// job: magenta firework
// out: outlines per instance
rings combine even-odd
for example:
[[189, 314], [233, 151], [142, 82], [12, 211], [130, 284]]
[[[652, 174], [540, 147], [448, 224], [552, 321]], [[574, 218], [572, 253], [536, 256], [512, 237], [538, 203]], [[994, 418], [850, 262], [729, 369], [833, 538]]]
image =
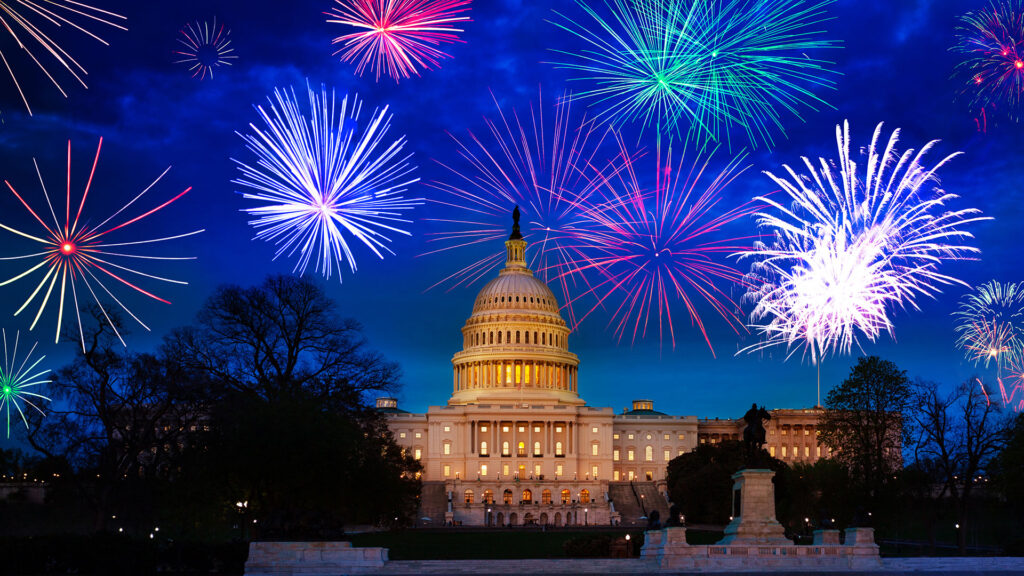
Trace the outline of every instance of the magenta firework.
[[1014, 120], [1019, 119], [1024, 103], [1024, 0], [997, 0], [982, 8], [968, 12], [961, 17], [956, 32], [956, 43], [951, 50], [960, 55], [961, 61], [954, 67], [954, 75], [961, 83], [961, 93], [974, 112], [986, 117], [986, 109], [1000, 112]]
[[186, 65], [193, 78], [203, 80], [208, 77], [212, 78], [215, 69], [222, 66], [229, 66], [238, 58], [231, 46], [231, 31], [222, 23], [218, 25], [215, 17], [212, 22], [202, 22], [188, 23], [181, 30], [177, 39], [179, 47], [173, 52], [178, 59], [174, 63]]
[[313, 259], [316, 271], [329, 278], [344, 263], [355, 273], [357, 267], [348, 234], [382, 259], [384, 251], [391, 254], [389, 233], [411, 235], [401, 227], [411, 222], [402, 215], [423, 202], [419, 199], [410, 199], [403, 196], [409, 186], [419, 181], [413, 174], [415, 167], [410, 163], [411, 153], [404, 153], [405, 136], [389, 137], [391, 115], [387, 107], [376, 109], [362, 122], [362, 101], [356, 96], [345, 96], [338, 101], [333, 92], [322, 87], [318, 93], [307, 87], [309, 110], [305, 113], [293, 89], [275, 90], [268, 109], [256, 105], [256, 110], [265, 125], [262, 129], [250, 123], [251, 134], [239, 134], [257, 160], [251, 164], [234, 160], [242, 174], [233, 182], [250, 190], [242, 196], [262, 205], [243, 210], [256, 218], [249, 222], [257, 231], [255, 238], [275, 242], [278, 247], [275, 257], [298, 255], [294, 270], [303, 275]]
[[959, 153], [952, 154], [932, 164], [925, 157], [937, 142], [929, 142], [919, 150], [898, 151], [899, 130], [895, 130], [882, 147], [882, 126], [878, 124], [863, 160], [852, 153], [849, 126], [836, 126], [839, 161], [803, 159], [804, 171], [784, 165], [785, 177], [766, 173], [784, 191], [783, 199], [761, 198], [770, 208], [757, 214], [758, 224], [769, 238], [741, 254], [753, 260], [747, 298], [755, 303], [750, 321], [763, 339], [745, 351], [755, 351], [781, 344], [791, 353], [802, 348], [815, 362], [831, 353], [848, 353], [861, 336], [873, 341], [884, 332], [892, 334], [893, 326], [889, 314], [894, 307], [917, 309], [917, 296], [934, 296], [943, 285], [964, 283], [940, 270], [942, 262], [968, 258], [979, 251], [967, 243], [972, 237], [966, 225], [986, 219], [974, 208], [951, 210], [945, 207], [959, 197], [938, 188], [936, 172]]
[[94, 225], [90, 224], [94, 217], [87, 209], [87, 200], [90, 194], [103, 142], [101, 137], [81, 198], [74, 202], [72, 198], [72, 161], [70, 140], [67, 149], [65, 218], [61, 219], [52, 202], [37, 163], [36, 170], [49, 214], [40, 212], [8, 180], [4, 182], [42, 231], [33, 233], [0, 222], [0, 228], [34, 244], [35, 249], [25, 254], [0, 257], [0, 261], [29, 261], [29, 268], [0, 283], [3, 287], [25, 278], [42, 276], [26, 300], [15, 312], [16, 317], [38, 299], [38, 308], [30, 328], [35, 327], [57, 289], [55, 304], [57, 315], [55, 342], [59, 341], [66, 308], [71, 305], [77, 321], [83, 350], [85, 345], [79, 309], [81, 300], [93, 299], [120, 339], [116, 324], [111, 321], [103, 302], [109, 298], [144, 328], [149, 329], [115, 293], [114, 288], [123, 287], [154, 300], [169, 304], [167, 300], [140, 286], [141, 281], [154, 281], [185, 285], [183, 281], [173, 280], [138, 268], [142, 263], [190, 260], [195, 258], [159, 256], [139, 253], [136, 248], [175, 240], [204, 232], [199, 230], [169, 236], [141, 239], [137, 236], [123, 236], [130, 228], [174, 203], [190, 191], [190, 187], [158, 205], [135, 214], [131, 209], [141, 199], [170, 171], [170, 166], [145, 188], [105, 219]]

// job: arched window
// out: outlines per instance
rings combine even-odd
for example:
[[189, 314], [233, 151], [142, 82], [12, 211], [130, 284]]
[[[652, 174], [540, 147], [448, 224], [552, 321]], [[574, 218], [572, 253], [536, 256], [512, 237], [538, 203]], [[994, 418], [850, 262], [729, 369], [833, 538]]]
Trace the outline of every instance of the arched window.
[[502, 456], [506, 456], [510, 455], [510, 451], [509, 442], [507, 441], [503, 441], [502, 446]]
[[472, 504], [474, 501], [474, 492], [471, 490], [466, 489], [464, 495], [464, 500], [466, 504]]
[[480, 455], [485, 456], [489, 455], [488, 454], [488, 444], [486, 441], [482, 441], [480, 445]]
[[586, 504], [590, 502], [590, 492], [586, 489], [581, 489], [579, 500], [581, 504]]
[[483, 494], [483, 501], [488, 504], [493, 504], [494, 498], [493, 490], [489, 489], [486, 489]]
[[536, 457], [541, 455], [541, 445], [539, 441], [535, 441], [533, 447], [533, 453]]
[[502, 343], [502, 335], [500, 331], [498, 333], [498, 338], [497, 343], [500, 344]]
[[529, 344], [530, 342], [530, 335], [529, 331], [526, 331], [525, 334], [525, 344]]
[[542, 492], [542, 504], [551, 504], [552, 498], [552, 492], [548, 489], [544, 489]]
[[511, 489], [506, 489], [503, 493], [503, 503], [510, 506], [512, 502], [513, 494]]
[[533, 341], [534, 339], [534, 344], [537, 344], [538, 334], [537, 330], [536, 332], [535, 330], [533, 336], [534, 336]]
[[645, 447], [645, 461], [650, 462], [652, 462], [654, 458], [653, 453], [653, 447], [649, 445]]
[[532, 503], [532, 491], [529, 489], [524, 489], [522, 493], [522, 499], [523, 503], [528, 503], [526, 504]]
[[563, 445], [561, 441], [557, 441], [555, 445], [555, 456], [559, 456], [563, 455]]
[[546, 345], [546, 333], [542, 333], [541, 335], [542, 345]]
[[520, 340], [521, 336], [521, 332], [517, 330], [516, 335], [516, 342], [517, 344], [521, 343]]
[[491, 332], [489, 334], [489, 344], [494, 344], [494, 334], [495, 333]]
[[561, 500], [562, 504], [567, 504], [571, 503], [571, 493], [569, 489], [563, 489], [561, 492]]
[[475, 344], [478, 345], [480, 344], [480, 335], [478, 332], [475, 337]]
[[525, 442], [521, 441], [517, 443], [517, 455], [520, 456], [526, 456], [526, 447]]
[[510, 331], [506, 331], [506, 343], [511, 343], [511, 331], [509, 330]]

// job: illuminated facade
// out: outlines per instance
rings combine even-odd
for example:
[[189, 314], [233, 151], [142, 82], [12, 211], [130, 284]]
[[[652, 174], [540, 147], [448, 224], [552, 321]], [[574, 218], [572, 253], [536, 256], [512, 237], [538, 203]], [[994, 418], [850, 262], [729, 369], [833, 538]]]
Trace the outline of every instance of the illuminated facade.
[[[578, 358], [569, 349], [570, 333], [553, 292], [526, 267], [525, 242], [516, 229], [506, 242], [507, 264], [478, 294], [471, 314], [462, 329], [463, 349], [453, 356], [453, 393], [446, 406], [431, 406], [425, 414], [404, 413], [393, 398], [379, 398], [377, 408], [385, 412], [396, 441], [424, 464], [421, 515], [424, 523], [460, 523], [464, 525], [579, 524], [633, 523], [654, 508], [666, 513], [665, 478], [667, 461], [703, 443], [741, 437], [743, 420], [703, 420], [693, 416], [674, 417], [655, 411], [652, 400], [634, 400], [633, 409], [616, 415], [612, 409], [587, 406], [578, 393]], [[773, 410], [766, 449], [787, 462], [812, 461], [820, 457], [816, 427], [818, 410]]]

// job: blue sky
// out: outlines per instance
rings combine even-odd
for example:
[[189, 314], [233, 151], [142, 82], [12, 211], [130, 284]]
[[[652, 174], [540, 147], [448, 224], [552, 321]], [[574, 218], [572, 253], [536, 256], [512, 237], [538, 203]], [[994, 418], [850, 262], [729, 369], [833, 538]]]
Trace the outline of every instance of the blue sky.
[[[476, 0], [461, 44], [450, 46], [442, 68], [402, 82], [356, 77], [353, 66], [339, 62], [329, 41], [340, 31], [323, 16], [330, 0], [161, 2], [92, 1], [127, 16], [128, 32], [104, 31], [109, 47], [61, 31], [64, 44], [89, 71], [87, 91], [64, 80], [70, 96], [65, 100], [22, 61], [16, 67], [36, 114], [26, 116], [8, 79], [0, 77], [0, 177], [42, 202], [31, 160], [36, 157], [49, 187], [63, 185], [66, 142], [72, 140], [75, 182], [83, 181], [100, 135], [105, 141], [90, 207], [99, 215], [140, 190], [169, 165], [174, 166], [157, 191], [161, 199], [192, 185], [192, 192], [150, 224], [157, 231], [207, 230], [199, 237], [179, 242], [173, 252], [198, 256], [198, 261], [161, 267], [160, 272], [190, 282], [188, 287], [158, 287], [173, 306], [128, 298], [153, 331], [135, 330], [128, 341], [132, 349], [150, 350], [168, 330], [189, 320], [213, 288], [223, 283], [254, 284], [270, 273], [290, 273], [292, 261], [273, 261], [274, 246], [254, 240], [243, 209], [248, 206], [230, 180], [238, 175], [231, 158], [252, 159], [236, 133], [258, 119], [253, 109], [278, 87], [326, 84], [341, 93], [357, 93], [371, 106], [390, 105], [394, 133], [406, 134], [422, 181], [449, 177], [437, 163], [457, 161], [450, 136], [480, 130], [495, 111], [491, 93], [507, 110], [535, 103], [539, 89], [549, 96], [576, 87], [569, 72], [550, 66], [551, 48], [576, 49], [579, 43], [547, 22], [554, 13], [583, 14], [571, 0]], [[835, 109], [802, 110], [802, 119], [784, 117], [786, 131], [772, 151], [759, 150], [748, 157], [750, 168], [729, 188], [724, 202], [739, 203], [775, 188], [762, 172], [798, 162], [801, 156], [835, 156], [834, 126], [849, 118], [856, 144], [866, 145], [877, 122], [902, 129], [902, 144], [915, 147], [940, 138], [934, 159], [959, 150], [965, 152], [940, 172], [943, 187], [996, 220], [971, 227], [982, 253], [981, 261], [952, 263], [943, 270], [970, 283], [1021, 280], [1018, 238], [1021, 219], [1021, 125], [991, 121], [987, 133], [978, 133], [971, 112], [954, 99], [957, 83], [949, 78], [956, 58], [949, 52], [957, 15], [983, 4], [969, 1], [841, 0], [829, 10], [828, 35], [843, 44], [828, 54], [836, 62], [836, 89], [820, 93]], [[679, 310], [676, 347], [653, 340], [619, 343], [600, 313], [588, 319], [573, 337], [572, 348], [581, 358], [580, 391], [589, 404], [623, 409], [632, 398], [652, 398], [660, 410], [676, 414], [737, 417], [752, 400], [770, 407], [800, 407], [815, 402], [815, 368], [797, 357], [785, 362], [781, 353], [733, 357], [745, 343], [710, 311], [704, 312], [718, 358], [714, 358]], [[445, 401], [451, 391], [450, 357], [461, 345], [460, 328], [482, 283], [449, 291], [428, 289], [466, 255], [425, 256], [424, 238], [438, 226], [426, 219], [445, 215], [443, 206], [428, 205], [414, 212], [413, 237], [395, 240], [396, 255], [379, 261], [366, 250], [357, 250], [358, 272], [323, 283], [344, 314], [362, 321], [371, 344], [403, 366], [402, 407], [418, 411]], [[977, 371], [955, 350], [951, 312], [966, 289], [953, 285], [935, 299], [919, 299], [920, 310], [894, 311], [896, 341], [885, 336], [862, 350], [893, 360], [910, 374], [951, 384]], [[194, 80], [172, 57], [175, 36], [184, 22], [215, 17], [231, 27], [238, 61], [204, 82]], [[27, 330], [26, 318], [10, 316], [35, 285], [22, 281], [0, 288], [0, 317], [5, 328]], [[54, 369], [72, 357], [72, 344], [53, 344], [54, 316], [50, 310], [33, 333]], [[828, 359], [820, 369], [824, 389], [843, 379], [855, 357]], [[0, 222], [28, 225], [24, 211], [6, 190], [0, 191]], [[409, 194], [431, 199], [432, 188], [419, 184]], [[641, 146], [654, 147], [653, 138], [629, 132]], [[16, 245], [12, 236], [0, 234], [0, 251]], [[9, 38], [0, 38], [4, 55], [14, 54]], [[2, 276], [11, 277], [19, 268], [1, 264]]]

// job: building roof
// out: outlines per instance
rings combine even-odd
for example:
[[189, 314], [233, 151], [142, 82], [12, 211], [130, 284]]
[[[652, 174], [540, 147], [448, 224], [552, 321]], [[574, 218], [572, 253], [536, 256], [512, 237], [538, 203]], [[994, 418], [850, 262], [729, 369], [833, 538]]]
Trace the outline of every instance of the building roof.
[[624, 411], [622, 415], [637, 416], [668, 416], [665, 413], [651, 409], [634, 409], [632, 410]]

